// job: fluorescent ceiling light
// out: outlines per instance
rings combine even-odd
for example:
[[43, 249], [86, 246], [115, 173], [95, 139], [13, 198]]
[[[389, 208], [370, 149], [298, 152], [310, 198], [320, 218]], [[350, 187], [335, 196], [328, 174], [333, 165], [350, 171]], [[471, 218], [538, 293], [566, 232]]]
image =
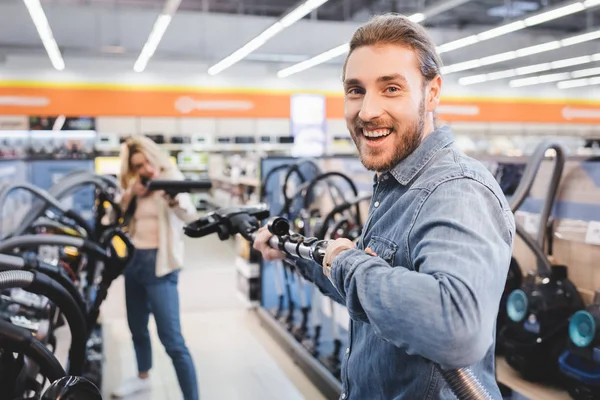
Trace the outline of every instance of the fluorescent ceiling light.
[[487, 40], [520, 30], [546, 22], [564, 17], [600, 5], [600, 0], [589, 0], [587, 1], [575, 1], [565, 6], [561, 6], [548, 11], [543, 11], [529, 17], [502, 25], [469, 37], [460, 39], [438, 46], [437, 50], [439, 54], [455, 50], [461, 48], [469, 46], [473, 44]]
[[216, 64], [210, 67], [208, 71], [209, 75], [215, 75], [221, 72], [235, 64], [263, 45], [269, 40], [284, 29], [292, 25], [328, 1], [329, 0], [308, 0], [283, 17], [245, 45], [233, 53]]
[[40, 3], [40, 0], [24, 0], [25, 6], [26, 6], [35, 26], [39, 36], [46, 51], [54, 68], [60, 71], [64, 70], [65, 64], [58, 46], [53, 36], [53, 34], [46, 16]]
[[[281, 78], [287, 77], [294, 74], [311, 68], [347, 53], [349, 49], [349, 43], [344, 43], [304, 61], [278, 71], [277, 76]], [[416, 23], [422, 22], [428, 18], [439, 14], [470, 1], [471, 0], [443, 0], [419, 13], [415, 13], [407, 18]]]
[[407, 18], [412, 21], [412, 22], [419, 23], [425, 20], [426, 18], [424, 14], [422, 13], [416, 13], [412, 15]]
[[539, 84], [552, 82], [569, 80], [570, 79], [581, 78], [589, 76], [600, 75], [600, 68], [591, 68], [580, 70], [568, 72], [541, 75], [513, 80], [508, 83], [512, 87], [519, 87]]
[[154, 54], [171, 21], [181, 2], [181, 0], [167, 0], [162, 12], [158, 17], [148, 38], [139, 56], [134, 65], [134, 72], [143, 72], [147, 66], [150, 59]]
[[513, 69], [498, 71], [484, 74], [462, 77], [458, 80], [460, 85], [469, 85], [507, 78], [552, 70], [599, 61], [600, 61], [600, 53], [590, 55], [582, 56], [566, 59], [520, 67]]
[[589, 76], [600, 75], [600, 67], [595, 67], [597, 68], [590, 68], [571, 72], [571, 78], [580, 78]]
[[[514, 58], [518, 58], [530, 55], [554, 50], [560, 48], [568, 47], [572, 45], [581, 43], [595, 39], [600, 37], [600, 30], [584, 34], [575, 36], [558, 41], [553, 41], [520, 49], [515, 51], [502, 53], [495, 55], [489, 56], [479, 59], [471, 60], [447, 66], [441, 69], [443, 74], [448, 74], [465, 70], [477, 68], [484, 65], [489, 65], [500, 62], [505, 60], [508, 54], [514, 54]], [[572, 43], [568, 41], [575, 38], [579, 38], [576, 42]]]
[[330, 50], [310, 59], [291, 66], [287, 68], [280, 70], [277, 74], [278, 78], [283, 78], [302, 71], [308, 69], [342, 55], [347, 53], [349, 49], [349, 44], [347, 43]]
[[565, 89], [579, 87], [596, 85], [600, 85], [600, 77], [596, 77], [592, 78], [588, 78], [572, 80], [562, 81], [557, 83], [557, 88], [561, 89]]
[[514, 87], [520, 87], [559, 81], [569, 79], [571, 78], [571, 74], [567, 72], [563, 73], [560, 73], [544, 75], [530, 77], [513, 80], [509, 81], [509, 86]]
[[524, 19], [527, 26], [531, 26], [543, 23], [575, 13], [585, 10], [586, 6], [582, 2], [577, 2], [556, 9], [538, 14]]

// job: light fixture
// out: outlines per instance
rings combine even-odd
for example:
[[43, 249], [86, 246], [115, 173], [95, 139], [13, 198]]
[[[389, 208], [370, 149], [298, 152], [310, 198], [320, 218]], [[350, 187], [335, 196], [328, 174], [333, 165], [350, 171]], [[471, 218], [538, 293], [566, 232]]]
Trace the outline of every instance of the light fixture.
[[[311, 68], [326, 62], [347, 53], [349, 48], [349, 43], [344, 43], [304, 61], [278, 71], [277, 76], [283, 78]], [[471, 0], [448, 0], [446, 1], [442, 1], [427, 8], [422, 12], [413, 14], [408, 17], [408, 19], [416, 23], [422, 22], [429, 18], [459, 6]]]
[[24, 3], [32, 19], [44, 47], [54, 68], [57, 70], [61, 71], [65, 69], [65, 64], [62, 55], [54, 37], [48, 21], [39, 0], [24, 0]]
[[595, 68], [590, 68], [568, 72], [549, 74], [541, 75], [525, 78], [517, 79], [509, 81], [509, 85], [512, 87], [518, 87], [534, 85], [553, 82], [561, 81], [598, 75], [600, 75], [600, 66]]
[[493, 72], [484, 74], [462, 77], [458, 80], [460, 85], [469, 85], [518, 76], [558, 69], [572, 66], [585, 64], [593, 62], [600, 61], [600, 52], [592, 55], [581, 56], [549, 62], [525, 66], [512, 69]]
[[239, 49], [233, 53], [209, 68], [208, 75], [215, 75], [232, 66], [263, 45], [269, 40], [284, 29], [292, 25], [328, 1], [329, 0], [306, 0], [305, 2], [287, 14], [256, 37]]
[[566, 38], [559, 41], [553, 41], [516, 50], [482, 58], [445, 66], [442, 70], [443, 74], [448, 74], [465, 70], [473, 69], [485, 65], [489, 65], [503, 61], [504, 61], [508, 54], [513, 54], [514, 58], [518, 58], [530, 55], [567, 47], [600, 38], [600, 30], [595, 31]]
[[535, 85], [544, 83], [555, 82], [572, 78], [571, 77], [571, 74], [567, 72], [561, 73], [550, 74], [512, 80], [509, 82], [509, 86], [514, 88], [519, 87]]
[[162, 12], [158, 17], [146, 42], [134, 65], [134, 71], [139, 73], [144, 71], [150, 59], [154, 54], [168, 27], [182, 0], [167, 0]]
[[587, 78], [571, 80], [562, 81], [557, 83], [557, 88], [562, 89], [567, 89], [571, 88], [589, 86], [596, 85], [600, 85], [600, 77], [594, 77], [592, 78]]
[[283, 78], [304, 70], [311, 68], [316, 65], [323, 63], [334, 58], [342, 55], [347, 53], [349, 49], [349, 45], [350, 44], [346, 43], [310, 59], [301, 62], [292, 66], [279, 71], [277, 74], [278, 78]]

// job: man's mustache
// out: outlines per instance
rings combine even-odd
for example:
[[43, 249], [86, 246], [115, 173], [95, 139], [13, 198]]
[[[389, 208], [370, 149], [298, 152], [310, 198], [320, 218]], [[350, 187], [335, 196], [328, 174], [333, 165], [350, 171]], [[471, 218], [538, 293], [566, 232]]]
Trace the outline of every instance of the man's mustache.
[[372, 129], [387, 128], [391, 128], [395, 131], [396, 126], [393, 122], [381, 120], [375, 121], [364, 121], [358, 118], [354, 120], [353, 125], [355, 129]]

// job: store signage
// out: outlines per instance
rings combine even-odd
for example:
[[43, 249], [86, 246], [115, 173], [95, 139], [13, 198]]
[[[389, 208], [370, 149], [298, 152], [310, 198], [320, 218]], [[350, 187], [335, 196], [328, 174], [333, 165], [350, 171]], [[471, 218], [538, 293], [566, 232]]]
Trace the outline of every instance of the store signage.
[[96, 129], [95, 118], [87, 117], [69, 117], [61, 116], [53, 117], [33, 116], [29, 118], [29, 130], [41, 130], [48, 131], [52, 130], [73, 131], [92, 131]]
[[29, 125], [27, 116], [12, 116], [9, 115], [5, 116], [0, 116], [0, 130], [7, 130], [14, 131], [23, 130], [27, 130]]
[[294, 144], [292, 150], [292, 155], [299, 157], [316, 157], [324, 154], [326, 142], [326, 98], [324, 95], [312, 94], [296, 94], [291, 96], [290, 109], [290, 114], [291, 132], [294, 139]]

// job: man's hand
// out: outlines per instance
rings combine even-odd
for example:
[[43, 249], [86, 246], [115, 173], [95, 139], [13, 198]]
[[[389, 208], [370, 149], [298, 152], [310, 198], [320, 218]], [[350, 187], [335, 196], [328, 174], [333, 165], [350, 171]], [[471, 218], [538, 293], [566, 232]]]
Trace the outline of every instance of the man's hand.
[[340, 238], [335, 240], [328, 243], [323, 261], [323, 272], [329, 279], [330, 276], [331, 267], [335, 258], [343, 251], [355, 248], [355, 243], [348, 239], [344, 238]]
[[285, 258], [285, 256], [280, 250], [271, 248], [268, 243], [269, 239], [274, 235], [271, 234], [266, 226], [264, 226], [257, 231], [257, 235], [254, 241], [253, 248], [261, 253], [263, 258], [267, 261], [272, 261], [281, 260]]

